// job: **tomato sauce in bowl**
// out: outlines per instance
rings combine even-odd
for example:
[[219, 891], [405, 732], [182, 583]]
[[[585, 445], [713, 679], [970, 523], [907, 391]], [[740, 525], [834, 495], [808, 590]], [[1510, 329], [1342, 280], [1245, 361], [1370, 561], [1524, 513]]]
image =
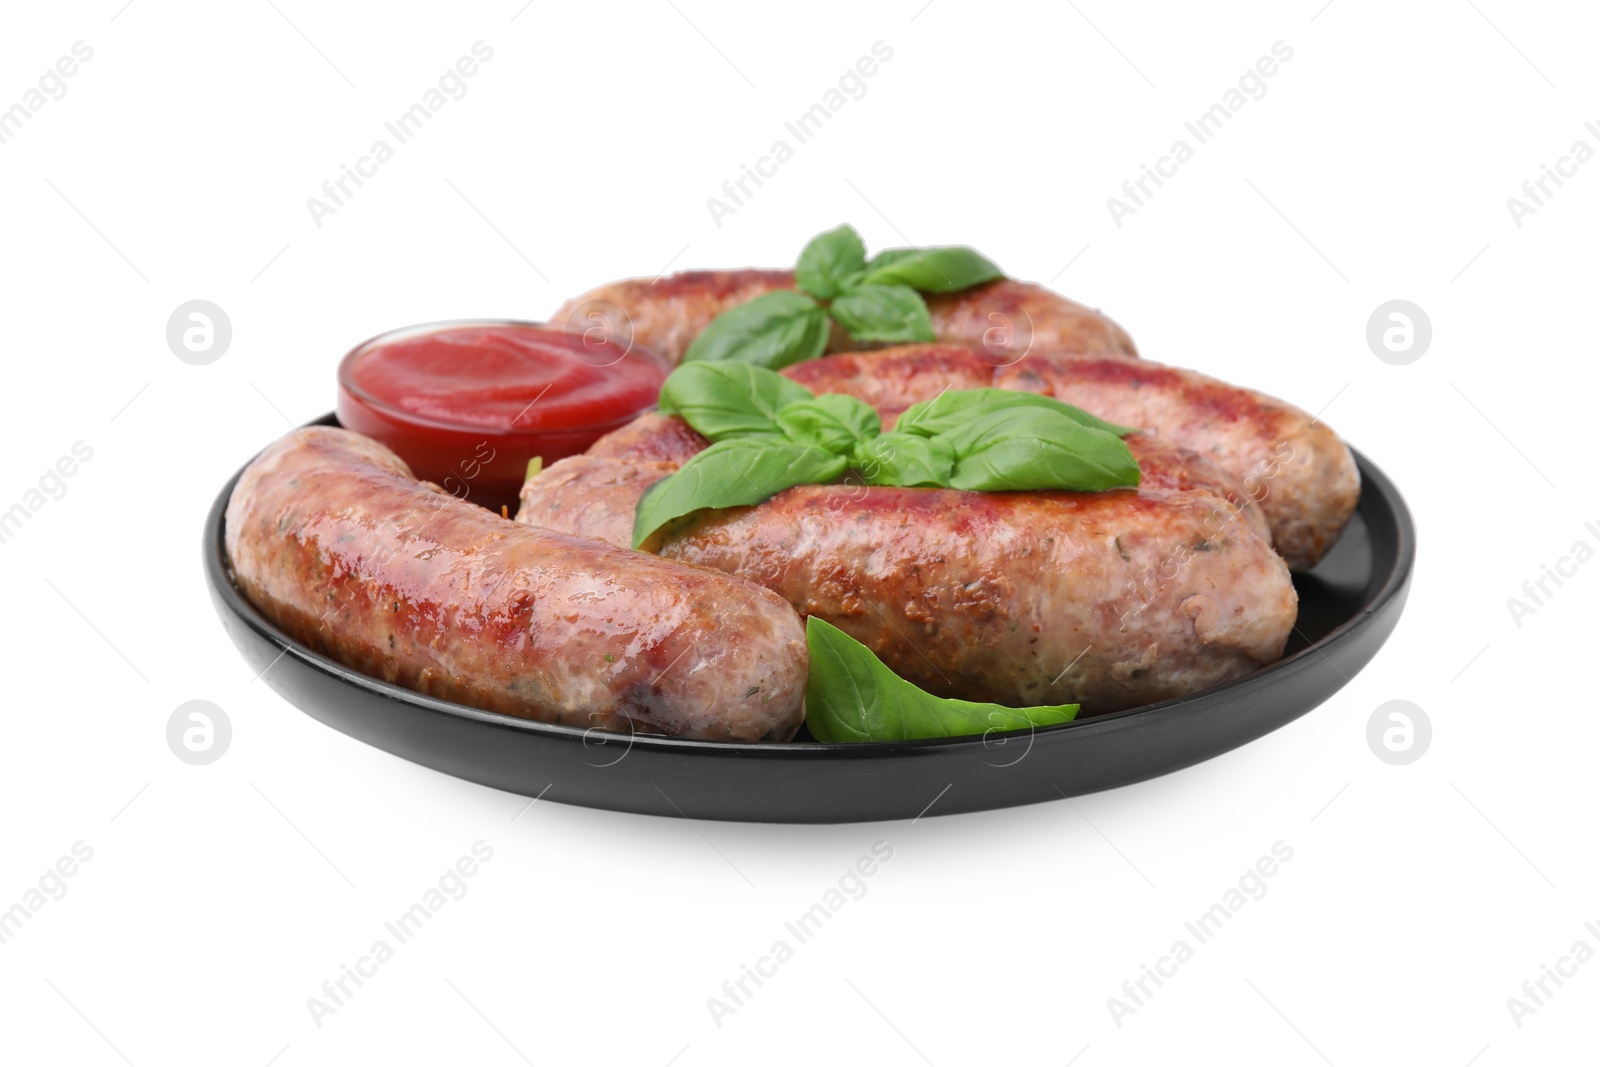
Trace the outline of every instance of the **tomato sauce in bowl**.
[[530, 460], [538, 456], [545, 464], [585, 451], [595, 440], [654, 406], [669, 368], [664, 360], [645, 349], [537, 323], [485, 320], [418, 325], [384, 333], [354, 348], [339, 364], [337, 414], [340, 425], [380, 441], [404, 459], [419, 478], [437, 483], [449, 492], [495, 509], [508, 504], [513, 511]]

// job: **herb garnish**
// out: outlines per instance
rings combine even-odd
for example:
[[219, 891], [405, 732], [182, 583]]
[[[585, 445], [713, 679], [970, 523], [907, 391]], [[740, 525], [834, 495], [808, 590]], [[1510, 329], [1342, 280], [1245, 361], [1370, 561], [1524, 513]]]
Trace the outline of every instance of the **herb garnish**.
[[756, 504], [797, 485], [830, 483], [854, 469], [868, 485], [951, 488], [976, 491], [1061, 490], [1092, 491], [1139, 485], [1139, 467], [1121, 436], [1132, 432], [1049, 397], [998, 389], [956, 390], [906, 409], [893, 432], [884, 433], [877, 412], [860, 400], [843, 394], [817, 395], [771, 370], [740, 362], [686, 363], [674, 370], [662, 387], [660, 410], [678, 414], [713, 443], [642, 495], [636, 511], [632, 545], [639, 547], [666, 523], [699, 510]]
[[932, 341], [936, 338], [922, 292], [947, 294], [1005, 276], [998, 266], [975, 251], [961, 247], [886, 249], [868, 261], [861, 237], [851, 226], [843, 225], [813, 238], [802, 250], [794, 272], [798, 291], [781, 290], [764, 294], [721, 314], [688, 346], [684, 361], [740, 361], [775, 369], [823, 355], [832, 324], [836, 321], [853, 340], [890, 343]]

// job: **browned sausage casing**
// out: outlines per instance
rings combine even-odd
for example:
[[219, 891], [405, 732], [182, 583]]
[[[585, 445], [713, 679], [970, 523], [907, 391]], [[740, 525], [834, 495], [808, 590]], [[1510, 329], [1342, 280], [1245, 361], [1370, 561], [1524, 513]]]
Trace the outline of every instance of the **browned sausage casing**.
[[1035, 351], [1014, 361], [994, 361], [967, 347], [937, 344], [899, 346], [872, 353], [835, 355], [789, 367], [783, 373], [816, 393], [848, 393], [885, 412], [895, 413], [948, 389], [997, 387], [1050, 395], [1113, 422], [1140, 428], [1205, 456], [1240, 480], [1266, 516], [1275, 548], [1295, 572], [1310, 569], [1334, 543], [1355, 509], [1360, 490], [1359, 474], [1349, 449], [1326, 424], [1288, 403], [1190, 371], [1146, 361], [1075, 358]]
[[473, 707], [554, 723], [737, 741], [789, 739], [802, 721], [807, 660], [803, 629], [791, 606], [759, 585], [720, 573], [515, 523], [415, 480], [400, 458], [370, 439], [337, 428], [315, 427], [295, 431], [266, 449], [241, 475], [226, 512], [226, 548], [237, 582], [252, 603], [295, 639], [361, 672]]
[[[767, 292], [795, 288], [792, 271], [742, 270], [681, 272], [656, 279], [629, 279], [601, 286], [561, 305], [550, 322], [576, 332], [599, 327], [614, 337], [632, 340], [677, 363], [693, 339], [718, 315]], [[955, 293], [925, 295], [937, 340], [970, 344], [998, 359], [1035, 349], [1117, 358], [1137, 359], [1137, 350], [1125, 330], [1105, 315], [1035, 284], [1002, 279]], [[828, 351], [848, 351], [881, 347], [872, 343], [854, 342], [835, 326]]]
[[[584, 455], [559, 461], [525, 484], [518, 520], [628, 547], [632, 542], [633, 519], [638, 499], [650, 485], [673, 472], [710, 443], [680, 418], [651, 412], [597, 441]], [[1237, 479], [1197, 453], [1171, 445], [1149, 435], [1139, 434], [1126, 439], [1141, 472], [1141, 488], [1195, 491], [1210, 494], [1239, 512], [1248, 528], [1264, 540], [1271, 540], [1265, 518]], [[881, 412], [885, 430], [892, 429], [897, 413]]]
[[[819, 616], [867, 645], [896, 673], [939, 695], [1017, 705], [1081, 702], [1089, 715], [1183, 695], [1245, 674], [1281, 655], [1295, 615], [1296, 596], [1283, 562], [1227, 498], [1238, 484], [1199, 457], [1136, 438], [1131, 441], [1146, 475], [1141, 489], [1094, 493], [990, 493], [836, 485], [792, 487], [758, 506], [697, 513], [669, 527], [656, 545], [660, 554], [751, 578], [778, 592], [803, 614]], [[636, 503], [645, 490], [707, 444], [675, 416], [648, 415], [597, 443], [589, 454], [555, 463], [525, 484], [518, 520], [629, 545]]]

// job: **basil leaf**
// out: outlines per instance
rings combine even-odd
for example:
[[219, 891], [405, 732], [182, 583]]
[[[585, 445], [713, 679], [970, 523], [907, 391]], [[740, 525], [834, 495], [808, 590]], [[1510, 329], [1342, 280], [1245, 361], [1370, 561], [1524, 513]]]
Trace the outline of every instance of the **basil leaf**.
[[955, 451], [956, 462], [948, 484], [953, 488], [977, 491], [1001, 491], [1055, 489], [1090, 491], [1139, 485], [1140, 470], [1125, 442], [1110, 432], [1085, 426], [1058, 411], [1032, 406], [995, 411], [939, 436]]
[[793, 485], [828, 483], [846, 470], [849, 461], [814, 448], [764, 436], [721, 441], [696, 454], [681, 468], [646, 491], [637, 505], [632, 543], [636, 549], [665, 524], [702, 508], [721, 508], [756, 504]]
[[817, 616], [810, 616], [806, 625], [810, 661], [806, 696], [807, 724], [816, 740], [832, 743], [953, 737], [1052, 725], [1073, 720], [1080, 707], [1075, 704], [1018, 708], [934, 696], [894, 674], [868, 648]]
[[825, 394], [788, 403], [777, 413], [776, 424], [795, 443], [815, 446], [831, 453], [845, 456], [858, 441], [874, 437], [881, 432], [881, 422], [875, 410], [855, 397], [839, 394]]
[[853, 463], [870, 485], [909, 487], [948, 487], [954, 464], [954, 453], [948, 443], [939, 438], [930, 438], [897, 431], [881, 435], [860, 443], [852, 455]]
[[698, 335], [685, 352], [684, 361], [742, 361], [774, 369], [820, 356], [826, 348], [829, 330], [828, 314], [814, 300], [802, 293], [781, 290], [764, 294], [719, 315]]
[[796, 284], [802, 290], [820, 299], [833, 299], [845, 290], [851, 277], [860, 274], [866, 265], [864, 242], [857, 232], [847, 224], [816, 236], [802, 249], [795, 271]]
[[924, 292], [941, 293], [954, 292], [1006, 276], [997, 265], [972, 249], [964, 247], [938, 247], [923, 249], [891, 249], [880, 252], [867, 266], [863, 282], [867, 284], [903, 284]]
[[929, 436], [946, 432], [996, 410], [1033, 406], [1060, 412], [1085, 426], [1106, 431], [1120, 437], [1140, 431], [1102, 420], [1076, 407], [1044, 395], [993, 388], [964, 390], [947, 390], [932, 400], [912, 405], [903, 412], [895, 424], [895, 430]]
[[743, 362], [694, 362], [682, 364], [671, 372], [662, 386], [659, 410], [681, 416], [697, 431], [713, 441], [758, 434], [775, 434], [781, 432], [776, 421], [779, 410], [787, 405], [813, 398], [809, 390], [774, 371]]
[[935, 337], [926, 304], [914, 290], [904, 285], [860, 284], [835, 299], [830, 308], [832, 316], [854, 340], [893, 342], [933, 341]]

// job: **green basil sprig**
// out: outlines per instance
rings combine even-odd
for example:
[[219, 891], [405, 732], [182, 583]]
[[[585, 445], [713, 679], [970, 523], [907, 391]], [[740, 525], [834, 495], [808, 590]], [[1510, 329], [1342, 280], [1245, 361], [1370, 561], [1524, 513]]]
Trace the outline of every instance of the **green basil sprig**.
[[881, 422], [875, 410], [855, 397], [839, 394], [825, 394], [789, 403], [778, 411], [774, 424], [790, 439], [808, 444], [842, 456], [853, 458], [857, 444], [877, 437], [881, 432]]
[[972, 421], [976, 417], [1000, 410], [1014, 411], [1020, 408], [1032, 406], [1057, 412], [1087, 427], [1103, 430], [1120, 437], [1137, 432], [1135, 428], [1110, 423], [1080, 409], [1040, 394], [993, 389], [973, 389], [969, 390], [946, 390], [931, 400], [912, 405], [903, 412], [896, 423], [896, 430], [930, 436], [945, 432]]
[[806, 623], [809, 663], [806, 697], [808, 727], [813, 737], [822, 742], [861, 742], [961, 736], [1053, 725], [1073, 720], [1079, 711], [1079, 704], [1019, 708], [933, 696], [890, 670], [868, 648], [818, 617], [810, 616]]
[[772, 434], [778, 432], [776, 420], [779, 410], [793, 402], [813, 399], [813, 394], [803, 386], [779, 374], [742, 362], [682, 364], [668, 376], [660, 391], [658, 407], [660, 411], [681, 416], [688, 424], [712, 441], [757, 434]]
[[801, 290], [819, 299], [830, 300], [845, 292], [866, 270], [865, 244], [857, 232], [847, 224], [813, 237], [801, 251], [795, 270], [796, 285]]
[[861, 236], [850, 226], [843, 225], [813, 238], [802, 250], [794, 272], [798, 291], [777, 291], [761, 295], [716, 317], [687, 348], [684, 361], [742, 361], [774, 369], [820, 356], [825, 351], [832, 322], [837, 322], [853, 340], [894, 343], [935, 340], [931, 319], [921, 292], [950, 293], [1005, 276], [996, 264], [969, 248], [887, 249], [868, 261]]
[[679, 365], [663, 385], [659, 408], [678, 415], [714, 443], [643, 493], [636, 510], [632, 544], [637, 549], [668, 523], [699, 510], [756, 504], [796, 485], [828, 484], [854, 468], [868, 485], [996, 491], [1059, 489], [1089, 491], [1139, 485], [1139, 468], [1121, 435], [1132, 432], [1049, 397], [997, 389], [951, 391], [905, 410], [893, 432], [884, 433], [876, 410], [856, 398], [840, 394], [817, 395], [777, 373], [748, 363], [701, 362]]
[[705, 508], [726, 508], [760, 503], [785, 489], [802, 484], [824, 484], [840, 476], [850, 466], [847, 459], [824, 450], [764, 435], [719, 441], [696, 455], [675, 473], [652, 486], [641, 499], [636, 510], [633, 541], [636, 548], [671, 520]]
[[946, 293], [958, 291], [1002, 277], [1002, 273], [994, 263], [972, 249], [961, 247], [937, 247], [925, 249], [890, 249], [880, 252], [867, 267], [861, 280], [861, 284], [901, 284], [923, 292]]
[[950, 448], [956, 460], [944, 484], [952, 488], [977, 491], [1013, 491], [1049, 488], [1095, 491], [1138, 484], [1139, 469], [1123, 439], [1109, 432], [1081, 425], [1073, 416], [1036, 405], [992, 411], [935, 437]]
[[799, 292], [780, 290], [763, 294], [718, 316], [698, 335], [685, 352], [684, 361], [712, 361], [737, 360], [765, 367], [778, 368], [822, 355], [827, 346], [830, 324], [828, 312], [809, 296]]

